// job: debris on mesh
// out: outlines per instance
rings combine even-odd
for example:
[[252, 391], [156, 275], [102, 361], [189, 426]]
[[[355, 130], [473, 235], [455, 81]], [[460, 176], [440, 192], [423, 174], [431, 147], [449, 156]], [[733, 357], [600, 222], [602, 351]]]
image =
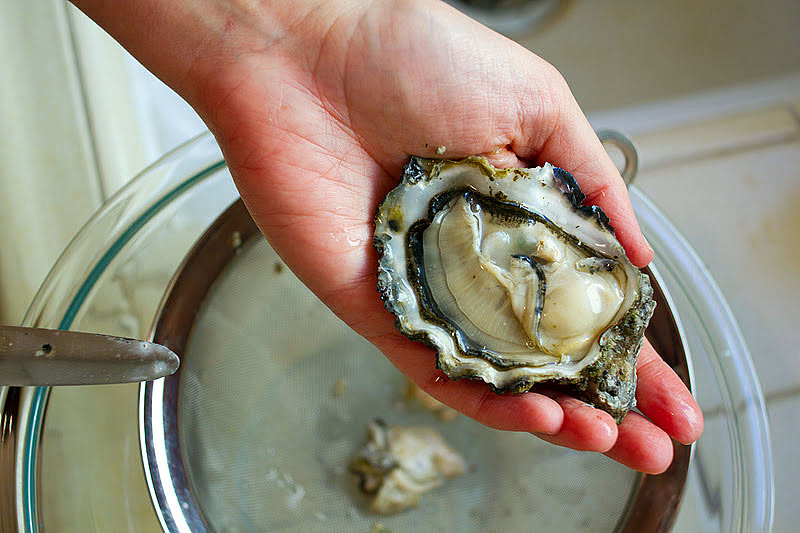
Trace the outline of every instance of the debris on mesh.
[[459, 413], [455, 410], [438, 401], [415, 384], [407, 379], [405, 394], [405, 398], [408, 402], [416, 404], [425, 409], [435, 414], [440, 421], [449, 422], [455, 419]]
[[378, 419], [368, 424], [368, 437], [366, 445], [349, 464], [350, 471], [359, 476], [359, 489], [367, 497], [369, 510], [378, 514], [392, 514], [419, 505], [421, 495], [442, 485], [447, 480], [460, 476], [467, 471], [466, 463], [463, 457], [445, 441], [438, 431], [431, 427], [419, 426], [406, 427], [390, 425]]

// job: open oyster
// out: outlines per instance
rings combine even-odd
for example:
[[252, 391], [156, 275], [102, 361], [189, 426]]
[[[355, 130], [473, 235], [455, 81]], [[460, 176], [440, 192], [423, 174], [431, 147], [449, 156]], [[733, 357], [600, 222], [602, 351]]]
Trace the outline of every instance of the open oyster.
[[571, 174], [550, 165], [531, 169], [496, 169], [483, 157], [474, 156], [458, 161], [412, 158], [405, 168], [401, 184], [387, 195], [377, 213], [374, 243], [380, 255], [378, 285], [386, 307], [397, 316], [396, 325], [407, 336], [437, 349], [437, 365], [452, 379], [467, 377], [485, 380], [496, 392], [524, 392], [539, 384], [567, 388], [572, 394], [610, 413], [619, 422], [635, 404], [636, 362], [646, 326], [655, 308], [648, 278], [629, 262], [605, 214], [598, 207], [581, 205], [585, 198]]
[[467, 471], [465, 460], [459, 453], [446, 443], [438, 431], [432, 427], [418, 426], [408, 427], [388, 425], [381, 420], [375, 420], [368, 425], [368, 440], [365, 446], [351, 462], [348, 469], [359, 475], [359, 489], [370, 498], [369, 510], [379, 514], [392, 514], [418, 505], [421, 495], [442, 485], [445, 481], [462, 475]]

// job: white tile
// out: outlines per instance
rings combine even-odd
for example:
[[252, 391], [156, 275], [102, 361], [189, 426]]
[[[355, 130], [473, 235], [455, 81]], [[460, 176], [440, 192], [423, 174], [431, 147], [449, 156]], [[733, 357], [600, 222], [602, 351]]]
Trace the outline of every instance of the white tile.
[[708, 0], [701, 2], [682, 0], [667, 2], [631, 2], [627, 0], [606, 0], [594, 2], [573, 2], [563, 15], [533, 35], [519, 39], [521, 43], [550, 62], [563, 73], [584, 110], [619, 108], [692, 94], [783, 75], [800, 70], [800, 55], [791, 51], [797, 51], [797, 28], [800, 17], [800, 4], [795, 0], [774, 0], [770, 2], [751, 2], [744, 0]]
[[773, 532], [778, 533], [797, 531], [800, 523], [800, 495], [798, 491], [798, 479], [800, 479], [800, 464], [798, 450], [798, 440], [800, 424], [800, 394], [791, 398], [768, 405], [768, 409], [771, 425], [771, 431], [774, 469], [775, 473], [775, 510]]
[[643, 171], [650, 168], [722, 153], [762, 145], [800, 138], [800, 126], [790, 106], [783, 105], [690, 124], [635, 136], [640, 156], [640, 167]]
[[615, 128], [638, 137], [640, 134], [670, 129], [694, 123], [699, 123], [779, 106], [787, 107], [790, 113], [796, 115], [797, 98], [800, 93], [800, 71], [781, 76], [749, 82], [642, 104], [586, 113], [591, 123], [597, 128]]
[[765, 392], [778, 391], [800, 385], [800, 358], [797, 353], [797, 303], [800, 299], [800, 148], [799, 141], [641, 172], [637, 183], [660, 207], [692, 245], [717, 281], [741, 326]]

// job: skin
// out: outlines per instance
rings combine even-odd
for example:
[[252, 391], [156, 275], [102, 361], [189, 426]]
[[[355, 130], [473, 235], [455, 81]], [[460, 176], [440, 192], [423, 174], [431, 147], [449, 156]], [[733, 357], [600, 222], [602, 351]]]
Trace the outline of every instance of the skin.
[[498, 166], [528, 166], [549, 162], [572, 173], [591, 202], [607, 213], [632, 263], [644, 267], [654, 254], [639, 230], [623, 182], [557, 70], [536, 55], [439, 2], [416, 0], [387, 2], [307, 1], [281, 2], [142, 0], [121, 3], [81, 0], [75, 3], [193, 106], [218, 140], [246, 205], [274, 249], [301, 280], [344, 321], [380, 349], [396, 367], [436, 399], [492, 428], [528, 432], [557, 445], [604, 454], [637, 470], [659, 474], [672, 460], [671, 438], [690, 444], [702, 434], [703, 418], [697, 404], [674, 373], [646, 343], [639, 358], [637, 400], [644, 417], [631, 412], [618, 427], [608, 414], [562, 394], [538, 393], [498, 396], [478, 381], [449, 381], [433, 365], [434, 353], [398, 334], [376, 294], [377, 255], [371, 244], [374, 212], [384, 195], [397, 185], [402, 167], [411, 154], [434, 157], [436, 148], [445, 145], [448, 159], [482, 153]]

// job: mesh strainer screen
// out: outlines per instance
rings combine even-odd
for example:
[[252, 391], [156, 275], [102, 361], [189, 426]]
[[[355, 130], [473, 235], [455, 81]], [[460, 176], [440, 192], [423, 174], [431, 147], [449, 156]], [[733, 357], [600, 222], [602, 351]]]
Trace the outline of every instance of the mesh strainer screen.
[[[574, 452], [546, 444], [527, 434], [511, 434], [488, 429], [462, 416], [451, 422], [441, 422], [434, 414], [402, 401], [405, 380], [374, 347], [347, 328], [299, 282], [261, 238], [244, 247], [215, 282], [195, 322], [184, 358], [179, 403], [180, 436], [191, 487], [210, 526], [218, 531], [371, 531], [378, 523], [393, 531], [501, 531], [515, 529], [539, 531], [611, 531], [619, 520], [639, 475], [599, 455]], [[355, 491], [356, 478], [345, 470], [348, 461], [365, 440], [366, 424], [376, 416], [394, 424], [435, 425], [470, 464], [473, 470], [423, 497], [420, 507], [387, 518], [367, 512]]]

